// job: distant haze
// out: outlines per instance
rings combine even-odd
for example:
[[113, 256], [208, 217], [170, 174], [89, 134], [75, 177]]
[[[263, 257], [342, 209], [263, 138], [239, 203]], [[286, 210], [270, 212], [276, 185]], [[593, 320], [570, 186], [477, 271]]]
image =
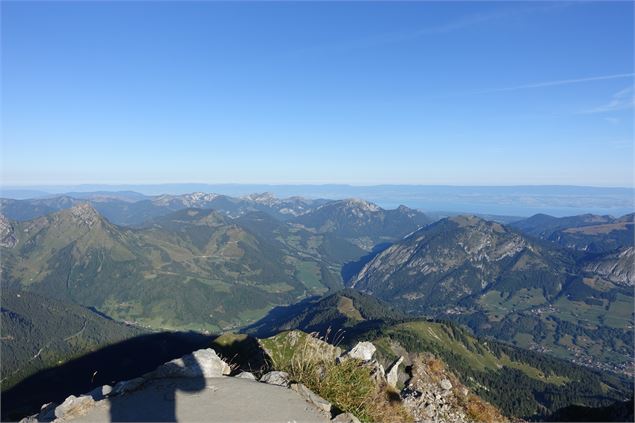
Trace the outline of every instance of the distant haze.
[[357, 186], [347, 185], [276, 185], [254, 184], [210, 184], [192, 183], [188, 184], [125, 185], [76, 185], [56, 186], [4, 187], [1, 191], [2, 197], [19, 199], [49, 196], [55, 194], [72, 193], [130, 191], [145, 195], [182, 194], [200, 191], [235, 196], [240, 196], [258, 192], [269, 192], [279, 197], [302, 196], [310, 198], [337, 199], [355, 197], [374, 202], [385, 208], [395, 208], [401, 204], [426, 211], [457, 213], [493, 214], [511, 216], [528, 216], [538, 213], [562, 216], [590, 213], [618, 216], [635, 211], [635, 189], [574, 186], [462, 186], [396, 185]]

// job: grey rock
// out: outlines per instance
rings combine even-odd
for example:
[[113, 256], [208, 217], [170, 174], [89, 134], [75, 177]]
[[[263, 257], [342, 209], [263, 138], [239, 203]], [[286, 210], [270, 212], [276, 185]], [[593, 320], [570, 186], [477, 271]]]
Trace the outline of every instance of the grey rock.
[[349, 358], [358, 359], [364, 361], [370, 361], [372, 358], [377, 348], [370, 342], [364, 341], [365, 342], [360, 342], [355, 345], [349, 352], [347, 352], [345, 356]]
[[89, 392], [88, 395], [92, 397], [95, 401], [98, 401], [103, 399], [109, 395], [113, 390], [113, 388], [109, 385], [105, 385], [98, 387]]
[[177, 359], [173, 360], [162, 365], [148, 375], [153, 378], [180, 377], [196, 377], [213, 378], [231, 374], [231, 367], [226, 363], [217, 355], [213, 349], [209, 348], [195, 351], [192, 353]]
[[240, 378], [252, 380], [256, 381], [256, 377], [250, 372], [243, 371], [234, 377], [239, 378]]
[[55, 420], [55, 409], [59, 404], [51, 402], [42, 406], [39, 414], [34, 416], [35, 421], [42, 422], [47, 422]]
[[14, 229], [11, 223], [4, 215], [0, 214], [0, 246], [9, 248], [13, 248], [17, 244], [17, 240]]
[[376, 384], [380, 385], [386, 382], [385, 371], [383, 366], [376, 360], [372, 360], [367, 362], [367, 366], [371, 368], [371, 377]]
[[441, 380], [440, 385], [445, 391], [452, 389], [452, 383], [447, 379], [443, 379], [444, 380]]
[[260, 382], [275, 385], [287, 387], [289, 386], [289, 377], [288, 373], [280, 371], [272, 371], [267, 373], [261, 377]]
[[399, 369], [399, 365], [403, 362], [404, 357], [402, 355], [389, 367], [386, 373], [386, 380], [388, 385], [394, 388], [396, 387], [398, 380], [399, 372], [398, 374]]
[[114, 396], [133, 391], [137, 389], [143, 385], [147, 380], [143, 377], [139, 377], [129, 380], [125, 381], [121, 381], [115, 384], [114, 386], [108, 394], [110, 396]]
[[55, 417], [59, 419], [67, 419], [83, 415], [85, 413], [94, 406], [95, 402], [90, 396], [83, 395], [79, 397], [71, 395], [60, 405], [55, 408], [54, 413]]
[[359, 419], [351, 413], [343, 413], [338, 415], [334, 418], [331, 421], [335, 423], [361, 423]]
[[304, 385], [298, 383], [291, 385], [291, 389], [297, 392], [301, 397], [324, 413], [330, 417], [332, 407], [331, 403], [327, 401], [312, 391]]

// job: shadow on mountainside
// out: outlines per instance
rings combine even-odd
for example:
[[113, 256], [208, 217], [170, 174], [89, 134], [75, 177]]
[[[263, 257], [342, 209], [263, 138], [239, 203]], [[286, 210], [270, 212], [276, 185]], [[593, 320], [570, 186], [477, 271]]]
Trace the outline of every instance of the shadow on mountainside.
[[[61, 403], [69, 395], [78, 395], [87, 393], [95, 388], [106, 384], [111, 385], [119, 381], [132, 379], [153, 370], [160, 365], [173, 359], [181, 357], [196, 350], [209, 347], [216, 348], [213, 343], [215, 337], [193, 332], [164, 332], [138, 336], [103, 348], [58, 366], [37, 372], [2, 393], [1, 397], [2, 403], [1, 415], [2, 421], [15, 420], [39, 412], [42, 405], [49, 402]], [[158, 419], [157, 416], [152, 416], [152, 420], [167, 421]], [[174, 409], [169, 416], [174, 416]], [[137, 415], [134, 420], [139, 420]]]
[[346, 263], [342, 266], [340, 273], [345, 286], [348, 286], [348, 283], [352, 277], [356, 275], [364, 266], [379, 254], [389, 247], [392, 243], [382, 243], [374, 246], [371, 252], [365, 255], [357, 260]]
[[283, 306], [277, 306], [272, 309], [263, 317], [259, 320], [243, 328], [240, 332], [262, 338], [268, 337], [274, 335], [285, 328], [280, 328], [279, 325], [286, 320], [289, 316], [293, 316], [304, 310], [307, 306], [316, 301], [321, 297], [319, 296], [312, 296], [306, 298], [299, 302]]

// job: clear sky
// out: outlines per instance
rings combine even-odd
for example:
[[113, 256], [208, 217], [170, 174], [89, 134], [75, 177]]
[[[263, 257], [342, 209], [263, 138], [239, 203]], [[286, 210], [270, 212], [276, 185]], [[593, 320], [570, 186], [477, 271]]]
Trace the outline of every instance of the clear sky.
[[567, 184], [609, 186], [633, 186], [633, 2], [510, 2], [304, 3], [276, 2], [251, 3], [179, 2], [2, 2], [2, 176], [4, 185], [185, 182], [509, 185], [514, 184]]

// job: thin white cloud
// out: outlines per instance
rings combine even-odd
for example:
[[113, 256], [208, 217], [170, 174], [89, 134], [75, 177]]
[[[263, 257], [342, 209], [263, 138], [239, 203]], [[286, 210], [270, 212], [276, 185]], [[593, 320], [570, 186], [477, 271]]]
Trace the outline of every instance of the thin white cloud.
[[473, 92], [472, 94], [484, 94], [500, 92], [523, 90], [538, 88], [559, 86], [605, 80], [619, 79], [628, 78], [634, 78], [635, 73], [621, 73], [623, 74], [618, 74], [598, 76], [571, 79], [547, 81], [529, 84], [498, 88], [491, 89]]
[[609, 102], [593, 109], [587, 110], [582, 113], [586, 114], [605, 113], [629, 109], [635, 105], [634, 88], [633, 86], [629, 86], [613, 94]]
[[498, 8], [493, 10], [461, 16], [451, 21], [442, 24], [415, 29], [376, 34], [376, 35], [348, 41], [344, 41], [336, 45], [326, 45], [303, 49], [298, 51], [302, 53], [324, 51], [345, 51], [358, 49], [369, 48], [416, 39], [428, 35], [450, 33], [492, 21], [507, 19], [512, 17], [545, 12], [569, 7], [570, 3], [556, 2], [558, 3], [537, 6], [506, 8]]

